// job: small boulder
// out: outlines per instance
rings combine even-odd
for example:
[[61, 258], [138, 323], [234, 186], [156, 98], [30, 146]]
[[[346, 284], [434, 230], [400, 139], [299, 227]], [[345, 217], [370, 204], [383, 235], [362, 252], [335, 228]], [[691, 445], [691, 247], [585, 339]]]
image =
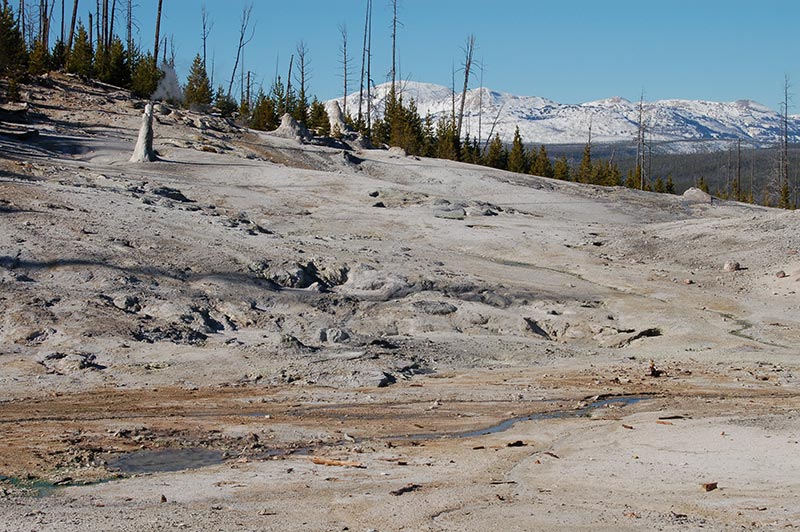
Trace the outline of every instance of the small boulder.
[[412, 304], [415, 308], [423, 313], [430, 315], [438, 315], [442, 316], [451, 314], [457, 312], [457, 307], [449, 303], [442, 301], [423, 300], [421, 301], [417, 301]]
[[741, 270], [741, 266], [740, 263], [733, 261], [729, 261], [724, 264], [724, 271], [731, 272], [733, 272]]
[[783, 271], [781, 270], [776, 273], [776, 277], [780, 279], [786, 278], [787, 276], [787, 274]]
[[350, 334], [346, 330], [338, 328], [330, 328], [320, 331], [320, 342], [328, 342], [336, 344], [345, 342], [350, 339]]

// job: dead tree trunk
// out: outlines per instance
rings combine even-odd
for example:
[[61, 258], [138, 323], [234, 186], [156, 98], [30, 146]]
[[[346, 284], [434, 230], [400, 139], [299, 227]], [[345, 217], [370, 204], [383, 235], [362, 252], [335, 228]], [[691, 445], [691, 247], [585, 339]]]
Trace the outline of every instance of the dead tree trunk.
[[158, 0], [157, 10], [157, 14], [155, 32], [154, 44], [153, 57], [157, 69], [158, 61], [160, 38], [160, 32], [162, 9], [162, 4], [163, 0]]
[[644, 117], [643, 94], [642, 90], [638, 107], [637, 149], [637, 167], [640, 181], [639, 186], [642, 191], [644, 189], [645, 177], [645, 130]]
[[472, 65], [475, 43], [475, 39], [474, 35], [470, 35], [467, 39], [464, 50], [465, 54], [464, 71], [464, 81], [457, 124], [457, 133], [459, 140], [461, 137], [462, 125], [466, 98], [469, 82], [469, 78]]
[[397, 15], [397, 6], [398, 0], [392, 0], [393, 17], [392, 22], [392, 55], [391, 78], [391, 85], [392, 95], [396, 94], [396, 54], [397, 32], [397, 26], [398, 22]]
[[18, 23], [23, 40], [24, 42], [26, 39], [26, 23], [25, 4], [25, 0], [20, 0], [20, 3], [18, 13]]
[[254, 28], [251, 32], [249, 37], [247, 37], [247, 33], [253, 8], [252, 2], [249, 6], [244, 6], [240, 22], [240, 29], [236, 57], [227, 93], [228, 98], [231, 97], [233, 85], [243, 50], [248, 43], [252, 40], [254, 33]]
[[344, 87], [343, 92], [343, 96], [342, 115], [347, 116], [348, 76], [349, 73], [348, 68], [349, 59], [348, 56], [348, 34], [346, 25], [342, 24], [339, 27], [342, 39], [342, 43], [340, 49], [342, 56], [341, 62], [343, 66], [343, 83]]
[[132, 35], [133, 19], [133, 0], [127, 0], [126, 9], [126, 36], [129, 64], [133, 66], [133, 39]]
[[484, 72], [483, 61], [479, 64], [480, 72], [480, 85], [479, 102], [478, 125], [478, 145], [480, 146], [482, 139], [482, 116], [483, 108], [482, 110], [483, 98], [483, 84]]
[[300, 40], [296, 46], [298, 61], [298, 72], [296, 80], [299, 84], [299, 90], [297, 100], [297, 121], [306, 124], [308, 120], [308, 110], [307, 84], [310, 77], [308, 53], [308, 48], [304, 41]]
[[201, 33], [203, 52], [203, 68], [208, 72], [207, 65], [207, 41], [213, 27], [213, 23], [209, 22], [209, 16], [204, 3], [201, 9], [202, 33]]
[[781, 104], [780, 146], [779, 163], [778, 196], [778, 207], [787, 209], [791, 207], [791, 198], [789, 180], [788, 138], [788, 120], [789, 102], [790, 98], [789, 91], [790, 85], [788, 75], [785, 78], [783, 94], [784, 98]]
[[142, 123], [135, 148], [129, 161], [134, 163], [141, 162], [152, 162], [158, 160], [153, 147], [153, 103], [147, 103], [142, 119]]
[[69, 33], [67, 47], [67, 58], [70, 55], [72, 48], [78, 8], [79, 0], [74, 0], [71, 20]]
[[367, 49], [368, 31], [370, 16], [371, 4], [371, 0], [367, 0], [366, 7], [363, 43], [362, 50], [362, 58], [360, 80], [359, 100], [358, 109], [358, 120], [359, 124], [362, 124], [363, 116], [363, 106], [365, 87], [366, 59]]
[[110, 48], [112, 40], [114, 39], [114, 31], [115, 19], [117, 0], [113, 0], [109, 14], [109, 34], [107, 46]]
[[48, 34], [48, 30], [47, 26], [49, 18], [48, 15], [48, 0], [40, 0], [39, 5], [39, 34], [38, 39], [40, 43], [48, 50], [47, 41], [49, 40], [47, 36]]
[[95, 22], [96, 28], [96, 49], [101, 47], [103, 39], [102, 35], [101, 24], [101, 0], [96, 0]]
[[291, 83], [293, 66], [294, 58], [294, 54], [291, 54], [287, 78], [285, 109], [287, 113], [291, 113]]
[[102, 42], [102, 48], [106, 50], [108, 49], [108, 43], [109, 39], [108, 35], [109, 31], [109, 5], [108, 0], [102, 0], [101, 13], [102, 19], [101, 23], [102, 31], [100, 39]]
[[372, 88], [371, 67], [371, 50], [372, 28], [372, 0], [368, 0], [370, 5], [368, 19], [367, 59], [367, 133], [371, 138], [372, 101], [371, 86]]

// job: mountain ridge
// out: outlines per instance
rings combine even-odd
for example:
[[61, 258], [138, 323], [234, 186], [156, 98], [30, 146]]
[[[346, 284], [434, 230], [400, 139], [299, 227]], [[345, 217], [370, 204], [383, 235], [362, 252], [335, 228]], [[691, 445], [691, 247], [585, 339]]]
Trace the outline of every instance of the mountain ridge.
[[[591, 141], [601, 144], [633, 143], [638, 129], [639, 104], [618, 96], [577, 104], [562, 104], [543, 97], [516, 95], [485, 88], [468, 90], [465, 103], [464, 134], [469, 133], [472, 138], [479, 136], [484, 143], [489, 135], [499, 134], [503, 141], [511, 142], [517, 126], [525, 143], [555, 145], [587, 143], [591, 126]], [[648, 142], [652, 142], [653, 149], [660, 152], [683, 152], [716, 151], [733, 147], [739, 138], [745, 146], [762, 148], [779, 143], [782, 119], [777, 112], [753, 100], [742, 99], [731, 102], [716, 102], [703, 100], [668, 99], [643, 103]], [[421, 116], [432, 115], [434, 120], [452, 113], [454, 94], [450, 88], [435, 84], [412, 81], [398, 83], [400, 93], [407, 99], [413, 98]], [[385, 82], [372, 90], [373, 116], [382, 116], [384, 100], [392, 85]], [[800, 142], [800, 116], [789, 116], [789, 142]], [[347, 106], [352, 115], [357, 113], [359, 94], [354, 92], [347, 97]], [[460, 93], [455, 93], [455, 109], [460, 106]], [[334, 100], [342, 104], [342, 97]]]

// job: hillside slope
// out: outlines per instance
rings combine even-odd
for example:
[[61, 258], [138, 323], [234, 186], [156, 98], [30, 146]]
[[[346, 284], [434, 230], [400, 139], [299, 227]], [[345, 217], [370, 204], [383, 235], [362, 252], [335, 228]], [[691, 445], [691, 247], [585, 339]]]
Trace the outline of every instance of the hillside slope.
[[316, 140], [310, 143], [241, 129], [221, 119], [158, 105], [156, 135], [159, 163], [129, 164], [143, 104], [121, 93], [56, 75], [30, 87], [26, 127], [39, 136], [0, 136], [0, 417], [0, 521], [8, 530], [283, 530], [601, 530], [770, 529], [799, 522], [797, 471], [800, 239], [798, 214], [723, 202], [693, 192], [682, 197], [587, 186]]

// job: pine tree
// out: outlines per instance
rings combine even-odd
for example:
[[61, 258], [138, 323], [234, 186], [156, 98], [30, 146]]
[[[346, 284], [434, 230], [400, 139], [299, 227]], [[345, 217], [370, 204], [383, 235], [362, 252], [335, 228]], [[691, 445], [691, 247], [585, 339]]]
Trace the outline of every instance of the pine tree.
[[587, 143], [584, 148], [583, 156], [578, 171], [576, 181], [583, 183], [591, 183], [592, 181], [594, 172], [591, 154], [591, 144]]
[[440, 117], [436, 130], [436, 157], [441, 159], [458, 160], [460, 153], [458, 139], [455, 132], [455, 124], [451, 118]]
[[553, 177], [560, 180], [569, 181], [571, 180], [570, 169], [566, 156], [563, 156], [556, 160], [554, 167]]
[[308, 126], [316, 135], [326, 137], [330, 135], [330, 119], [324, 105], [314, 97], [309, 110]]
[[554, 177], [554, 169], [546, 150], [545, 146], [541, 145], [538, 151], [532, 149], [531, 160], [532, 158], [530, 173], [534, 175], [545, 177]]
[[210, 83], [201, 55], [197, 54], [192, 63], [184, 92], [184, 102], [187, 107], [192, 109], [205, 110], [212, 103], [212, 91]]
[[115, 36], [112, 41], [108, 51], [104, 53], [104, 59], [101, 69], [97, 73], [99, 79], [106, 83], [121, 87], [126, 87], [130, 85], [132, 76], [130, 65], [128, 60], [129, 56], [120, 38]]
[[72, 52], [68, 60], [67, 71], [89, 79], [93, 74], [93, 49], [86, 30], [82, 23], [79, 21]]
[[237, 110], [238, 106], [235, 100], [228, 96], [226, 92], [222, 86], [218, 87], [218, 88], [214, 98], [214, 105], [223, 117], [231, 117]]
[[653, 191], [659, 193], [665, 193], [666, 191], [666, 186], [661, 176], [657, 177], [653, 186]]
[[250, 124], [251, 128], [264, 131], [275, 130], [279, 125], [279, 119], [276, 112], [276, 104], [273, 99], [264, 94], [263, 90], [259, 89], [253, 108], [252, 116]]
[[52, 51], [51, 58], [51, 68], [54, 70], [61, 70], [65, 68], [66, 64], [67, 55], [66, 44], [61, 40], [57, 40]]
[[528, 165], [527, 156], [518, 127], [516, 127], [510, 152], [508, 158], [508, 170], [517, 173], [526, 173]]
[[13, 80], [20, 76], [26, 67], [28, 56], [25, 42], [12, 9], [7, 0], [3, 0], [2, 6], [0, 8], [0, 76], [7, 76]]
[[700, 177], [699, 181], [696, 187], [704, 192], [709, 193], [709, 187], [704, 177]]
[[425, 135], [423, 123], [419, 115], [416, 103], [412, 97], [407, 106], [403, 103], [402, 98], [397, 101], [393, 122], [391, 127], [392, 145], [396, 145], [401, 147], [410, 155], [417, 155], [421, 154], [425, 143]]
[[277, 76], [270, 89], [269, 95], [268, 97], [274, 101], [276, 105], [275, 111], [280, 119], [286, 112], [286, 91], [280, 76]]
[[675, 194], [676, 192], [673, 180], [671, 175], [667, 175], [667, 180], [665, 186], [665, 192], [669, 194]]
[[493, 168], [504, 169], [507, 167], [507, 154], [498, 133], [495, 136], [490, 143], [484, 162], [485, 165]]
[[437, 150], [437, 139], [432, 116], [430, 112], [428, 112], [423, 123], [423, 144], [421, 154], [426, 157], [435, 157]]
[[49, 71], [50, 64], [51, 60], [49, 52], [43, 40], [37, 40], [29, 57], [28, 70], [30, 74], [35, 75], [43, 74]]
[[592, 165], [591, 176], [589, 183], [597, 185], [605, 185], [608, 183], [610, 170], [609, 166], [605, 161], [600, 160]]
[[132, 70], [132, 75], [131, 88], [134, 95], [143, 98], [149, 98], [155, 92], [162, 74], [157, 68], [154, 56], [149, 51], [146, 55], [137, 57]]
[[778, 207], [784, 209], [790, 209], [792, 206], [791, 202], [790, 189], [789, 184], [787, 178], [782, 184], [779, 191], [779, 198]]
[[628, 174], [627, 178], [625, 182], [625, 187], [633, 189], [641, 189], [642, 171], [641, 167], [638, 163], [635, 168], [631, 169]]
[[616, 163], [608, 162], [608, 171], [606, 181], [604, 184], [607, 186], [622, 186], [622, 176], [619, 168]]

